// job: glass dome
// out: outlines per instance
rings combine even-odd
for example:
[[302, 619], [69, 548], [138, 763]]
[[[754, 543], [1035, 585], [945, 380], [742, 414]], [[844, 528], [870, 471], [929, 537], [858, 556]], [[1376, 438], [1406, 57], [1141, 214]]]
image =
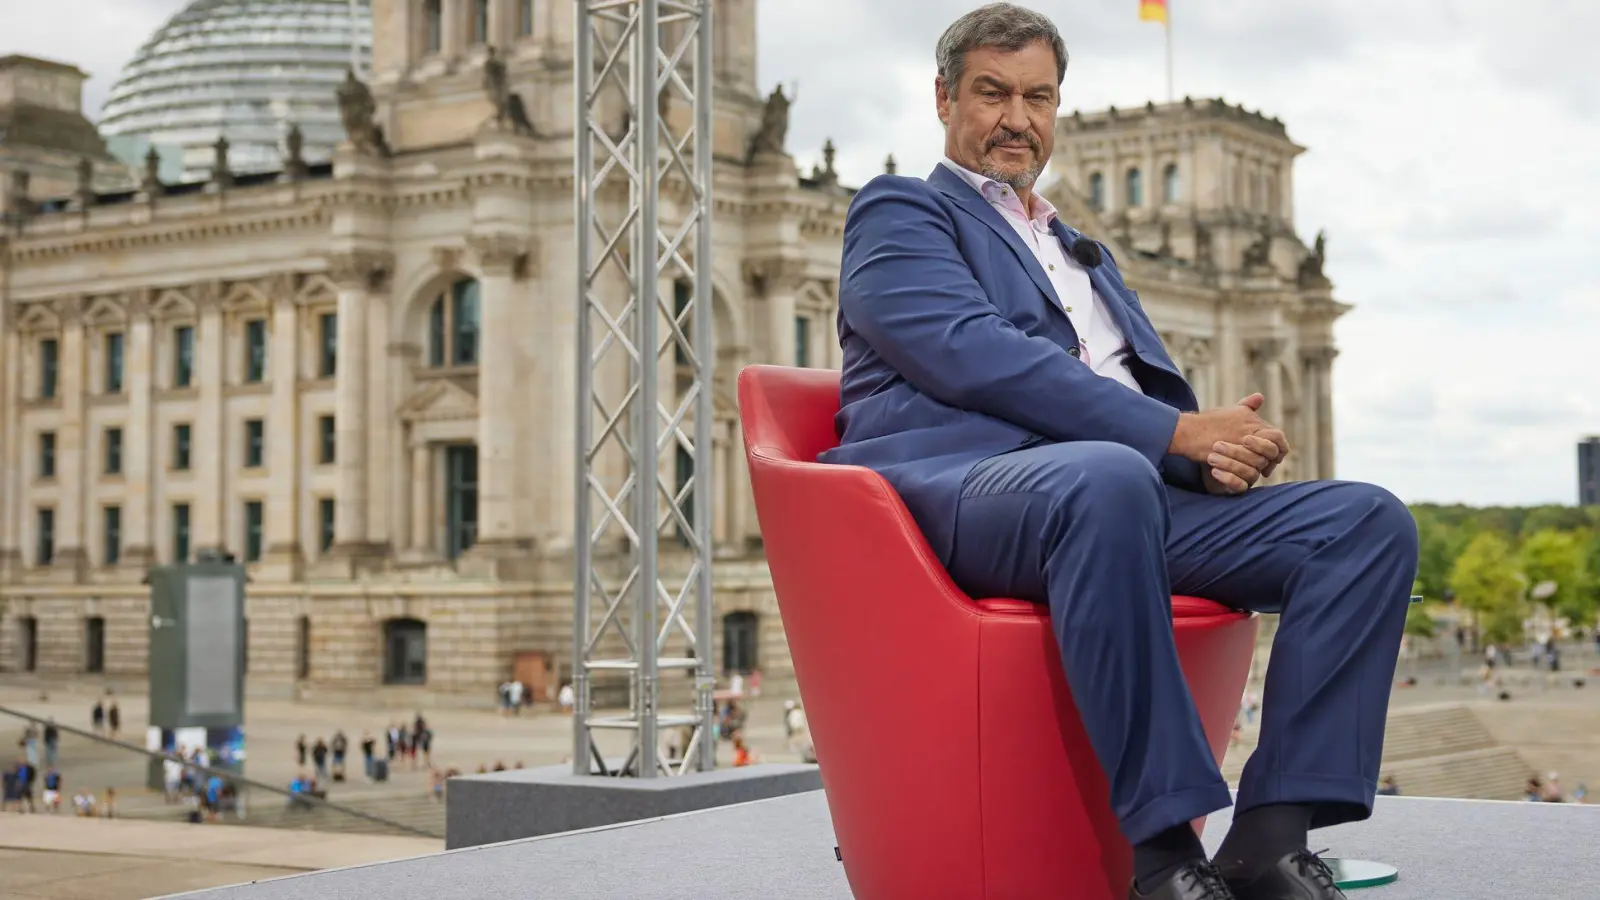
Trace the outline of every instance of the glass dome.
[[203, 180], [210, 174], [216, 138], [227, 136], [230, 168], [236, 173], [275, 171], [282, 168], [284, 139], [292, 125], [299, 124], [304, 138], [303, 157], [310, 163], [326, 161], [344, 136], [336, 94], [355, 53], [364, 72], [370, 61], [371, 11], [367, 0], [194, 0], [153, 35], [123, 70], [103, 108], [99, 128], [105, 136], [137, 136], [180, 152], [185, 180]]

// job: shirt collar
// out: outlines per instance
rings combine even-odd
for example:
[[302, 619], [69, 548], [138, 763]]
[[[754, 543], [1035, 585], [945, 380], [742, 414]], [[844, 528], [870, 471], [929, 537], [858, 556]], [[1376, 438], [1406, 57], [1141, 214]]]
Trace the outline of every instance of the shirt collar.
[[1058, 216], [1058, 210], [1038, 192], [1032, 194], [1032, 211], [1030, 215], [1014, 191], [1009, 186], [967, 168], [945, 156], [940, 163], [959, 176], [991, 204], [1005, 206], [1021, 218], [1026, 219], [1046, 230]]

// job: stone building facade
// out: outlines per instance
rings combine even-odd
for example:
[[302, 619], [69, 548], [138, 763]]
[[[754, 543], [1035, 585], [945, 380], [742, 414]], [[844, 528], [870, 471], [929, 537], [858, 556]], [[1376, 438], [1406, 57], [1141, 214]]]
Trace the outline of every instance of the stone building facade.
[[[0, 670], [137, 675], [148, 667], [145, 568], [216, 549], [247, 563], [248, 671], [255, 692], [412, 701], [451, 694], [489, 700], [520, 652], [547, 653], [559, 671], [570, 659], [577, 286], [572, 194], [573, 4], [490, 0], [374, 0], [370, 75], [341, 89], [348, 140], [330, 164], [308, 165], [289, 141], [280, 172], [233, 174], [223, 144], [205, 181], [165, 185], [148, 172], [136, 190], [80, 191], [61, 201], [12, 191], [0, 259], [0, 598]], [[1154, 317], [1213, 402], [1269, 383], [1301, 446], [1331, 441], [1324, 372], [1304, 360], [1332, 357], [1329, 325], [1340, 309], [1288, 226], [1288, 163], [1299, 149], [1259, 120], [1209, 108], [1149, 112], [1140, 122], [1063, 119], [1052, 200], [1111, 246]], [[759, 90], [754, 63], [756, 0], [718, 0], [716, 26], [714, 333], [714, 515], [719, 664], [756, 669], [780, 692], [792, 676], [748, 490], [732, 389], [739, 368], [754, 361], [837, 367], [836, 296], [843, 220], [851, 195], [827, 163], [803, 177], [783, 150], [788, 100]], [[1137, 157], [1146, 169], [1170, 161], [1200, 190], [1157, 205], [1088, 193], [1093, 172], [1112, 172]], [[1281, 167], [1277, 210], [1251, 208], [1223, 188], [1241, 151]], [[1301, 477], [1331, 474], [1331, 450], [1295, 471]], [[486, 90], [485, 72], [504, 64], [502, 90]], [[1249, 236], [1271, 229], [1265, 258]]]

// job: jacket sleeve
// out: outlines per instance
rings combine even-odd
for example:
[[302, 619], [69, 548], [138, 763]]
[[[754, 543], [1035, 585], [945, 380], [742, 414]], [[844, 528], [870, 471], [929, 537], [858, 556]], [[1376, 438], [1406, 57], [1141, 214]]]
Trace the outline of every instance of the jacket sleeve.
[[957, 243], [953, 222], [922, 181], [880, 175], [859, 191], [847, 215], [840, 290], [840, 313], [865, 342], [917, 390], [949, 405], [999, 418], [1056, 441], [1099, 440], [1129, 445], [1162, 470], [1180, 411], [1098, 374], [1051, 340], [1026, 334], [999, 313], [973, 274]]

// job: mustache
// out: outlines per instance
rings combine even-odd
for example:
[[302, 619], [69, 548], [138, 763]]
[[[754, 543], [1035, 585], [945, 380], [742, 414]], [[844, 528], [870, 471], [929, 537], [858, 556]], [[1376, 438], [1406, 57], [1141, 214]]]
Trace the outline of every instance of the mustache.
[[1024, 141], [1037, 153], [1040, 149], [1040, 141], [1030, 133], [1013, 131], [1003, 128], [987, 142], [986, 150], [992, 149], [1003, 143], [1013, 143], [1019, 141]]

